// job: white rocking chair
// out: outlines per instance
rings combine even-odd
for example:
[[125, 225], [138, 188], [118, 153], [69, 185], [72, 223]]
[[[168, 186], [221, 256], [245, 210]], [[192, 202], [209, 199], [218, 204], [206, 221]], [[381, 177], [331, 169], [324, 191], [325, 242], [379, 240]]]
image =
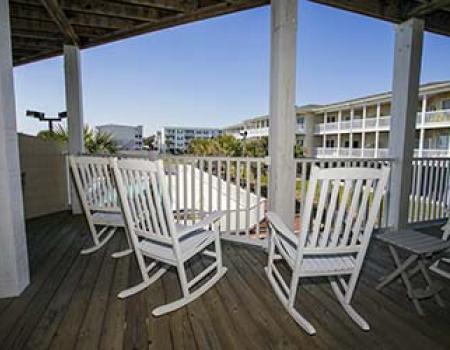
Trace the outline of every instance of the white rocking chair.
[[[82, 250], [81, 254], [90, 254], [100, 249], [111, 239], [118, 228], [125, 228], [125, 225], [119, 204], [118, 197], [110, 166], [110, 161], [106, 158], [102, 157], [84, 156], [75, 156], [71, 155], [69, 160], [74, 180], [82, 207], [86, 218], [93, 242], [93, 246]], [[132, 252], [130, 243], [129, 248], [112, 254], [112, 257], [119, 258], [127, 255]]]
[[[219, 234], [218, 230], [211, 231], [206, 228], [211, 227], [224, 215], [220, 212], [215, 212], [197, 224], [190, 226], [175, 225], [169, 194], [164, 173], [162, 161], [156, 161], [129, 159], [112, 159], [112, 164], [124, 215], [143, 281], [137, 285], [119, 293], [118, 298], [125, 298], [141, 291], [160, 278], [170, 266], [176, 266], [181, 286], [182, 295], [180, 299], [156, 308], [151, 312], [156, 317], [178, 309], [198, 298], [209, 289], [224, 275], [227, 270], [222, 264], [221, 247]], [[211, 258], [213, 262], [188, 282], [185, 264], [193, 257], [200, 253]], [[190, 290], [211, 274], [213, 275], [206, 282], [193, 291]], [[215, 251], [206, 249], [214, 243]]]
[[[274, 212], [268, 212], [270, 235], [268, 264], [266, 272], [274, 291], [287, 311], [308, 334], [312, 335], [316, 333], [315, 329], [295, 308], [296, 295], [300, 278], [320, 276], [327, 276], [335, 295], [347, 314], [364, 330], [369, 330], [369, 325], [353, 308], [350, 304], [365, 256], [368, 245], [379, 210], [389, 173], [389, 169], [357, 168], [321, 169], [314, 167], [311, 172], [311, 176], [301, 218], [300, 236], [294, 234]], [[281, 259], [285, 260], [293, 274], [289, 285], [283, 278], [275, 262]], [[318, 199], [317, 210], [314, 217], [313, 210], [315, 199]]]

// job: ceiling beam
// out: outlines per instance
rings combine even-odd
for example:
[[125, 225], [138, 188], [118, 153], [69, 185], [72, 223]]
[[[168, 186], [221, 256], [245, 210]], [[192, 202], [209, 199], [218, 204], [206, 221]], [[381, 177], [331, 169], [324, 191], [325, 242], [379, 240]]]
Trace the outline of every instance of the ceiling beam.
[[428, 2], [427, 2], [417, 6], [412, 10], [409, 12], [408, 17], [421, 17], [432, 13], [438, 10], [443, 9], [447, 6], [450, 6], [450, 0], [433, 0]]
[[[79, 35], [81, 35], [78, 31], [78, 26], [85, 27], [97, 28], [113, 30], [132, 27], [132, 26], [147, 22], [138, 21], [110, 16], [103, 15], [74, 12], [67, 10], [65, 12], [66, 18], [74, 31]], [[30, 6], [20, 5], [16, 3], [11, 3], [11, 15], [13, 18], [26, 19], [30, 20], [55, 23], [48, 15], [44, 8], [35, 6], [34, 4]]]
[[[12, 34], [14, 34], [16, 31], [28, 33], [32, 35], [35, 34], [40, 36], [44, 36], [56, 38], [60, 36], [64, 37], [54, 22], [50, 21], [43, 21], [34, 19], [18, 18], [13, 16], [11, 23]], [[75, 25], [74, 24], [74, 28], [80, 37], [90, 37], [95, 38], [109, 34], [112, 31], [105, 29], [99, 28], [83, 27]]]
[[170, 14], [174, 12], [160, 11], [153, 8], [132, 6], [117, 3], [105, 2], [91, 2], [84, 4], [70, 0], [61, 0], [60, 3], [61, 7], [65, 10], [78, 13], [101, 15], [118, 18], [135, 20], [143, 22], [155, 22], [163, 15]]
[[58, 0], [41, 0], [42, 5], [45, 7], [49, 14], [64, 35], [67, 42], [74, 45], [79, 45], [80, 41], [79, 38], [65, 14], [57, 1]]
[[192, 10], [191, 1], [179, 0], [113, 0], [114, 2], [119, 3], [130, 4], [142, 6], [156, 9], [172, 11], [177, 12], [189, 12]]
[[31, 49], [41, 51], [49, 49], [53, 49], [53, 50], [57, 49], [62, 46], [60, 43], [53, 41], [45, 39], [40, 39], [38, 40], [34, 39], [14, 37], [14, 39], [12, 43], [13, 49], [14, 51], [16, 48], [23, 49]]

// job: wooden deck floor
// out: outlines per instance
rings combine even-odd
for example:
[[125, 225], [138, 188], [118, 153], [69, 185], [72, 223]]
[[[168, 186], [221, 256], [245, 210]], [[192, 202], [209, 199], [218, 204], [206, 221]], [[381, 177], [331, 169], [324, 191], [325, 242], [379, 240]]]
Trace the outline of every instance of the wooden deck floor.
[[[393, 266], [385, 248], [373, 240], [353, 304], [372, 326], [371, 332], [362, 332], [346, 315], [334, 299], [328, 285], [321, 280], [306, 283], [300, 289], [298, 303], [304, 314], [317, 328], [318, 334], [312, 337], [305, 334], [286, 313], [272, 292], [263, 272], [266, 255], [261, 249], [223, 242], [224, 263], [229, 269], [224, 279], [202, 297], [181, 310], [159, 318], [151, 317], [151, 310], [156, 306], [178, 297], [179, 289], [175, 272], [170, 272], [145, 291], [124, 301], [116, 299], [117, 292], [138, 280], [134, 259], [129, 257], [118, 260], [110, 259], [110, 253], [126, 243], [119, 235], [104, 249], [91, 256], [80, 256], [79, 250], [87, 241], [86, 228], [82, 218], [63, 213], [33, 220], [27, 223], [32, 283], [19, 298], [0, 300], [0, 349], [122, 349], [378, 349], [450, 349], [450, 308], [441, 309], [430, 300], [423, 303], [428, 316], [421, 317], [416, 314], [400, 283], [393, 284], [380, 293], [373, 289], [377, 279]], [[442, 297], [450, 304], [449, 282]], [[198, 260], [192, 265], [191, 270], [198, 269], [202, 262]]]

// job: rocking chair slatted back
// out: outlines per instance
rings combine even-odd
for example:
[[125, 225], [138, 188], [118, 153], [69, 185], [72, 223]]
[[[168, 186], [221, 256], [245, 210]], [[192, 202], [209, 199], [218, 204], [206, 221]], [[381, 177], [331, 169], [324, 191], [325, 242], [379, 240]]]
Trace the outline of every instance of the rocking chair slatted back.
[[[316, 167], [312, 171], [301, 221], [301, 231], [298, 248], [298, 254], [332, 254], [358, 252], [363, 246], [367, 244], [373, 229], [386, 185], [389, 173], [389, 168], [375, 169], [370, 168], [362, 169], [343, 168], [339, 169], [320, 169]], [[316, 200], [318, 201], [315, 213], [314, 208]]]
[[114, 159], [117, 165], [113, 167], [118, 183], [123, 184], [119, 189], [120, 198], [122, 202], [126, 201], [122, 207], [128, 225], [137, 236], [148, 238], [168, 243], [172, 242], [171, 238], [175, 231], [174, 220], [169, 198], [169, 194], [165, 183], [166, 179], [162, 169], [162, 161], [152, 162], [147, 160], [125, 159], [118, 160]]
[[70, 163], [75, 182], [79, 190], [80, 196], [84, 197], [82, 201], [87, 208], [91, 211], [120, 212], [120, 210], [117, 193], [108, 159], [109, 158], [86, 156], [70, 156]]

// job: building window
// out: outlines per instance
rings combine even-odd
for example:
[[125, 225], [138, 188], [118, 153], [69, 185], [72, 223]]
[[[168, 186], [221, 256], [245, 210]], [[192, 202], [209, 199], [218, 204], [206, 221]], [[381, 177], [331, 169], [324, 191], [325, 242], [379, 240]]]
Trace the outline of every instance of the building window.
[[450, 109], [450, 99], [445, 99], [447, 100], [443, 100], [442, 103], [442, 109], [446, 110], [449, 109]]

